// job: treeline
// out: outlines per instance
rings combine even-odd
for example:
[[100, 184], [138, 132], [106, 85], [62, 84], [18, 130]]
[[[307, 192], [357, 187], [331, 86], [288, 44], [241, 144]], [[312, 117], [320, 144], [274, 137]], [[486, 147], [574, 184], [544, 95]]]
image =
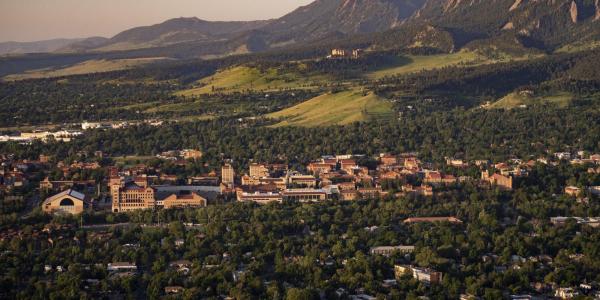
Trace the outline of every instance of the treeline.
[[571, 90], [579, 94], [594, 92], [600, 84], [600, 55], [596, 52], [585, 52], [587, 53], [558, 55], [527, 61], [521, 61], [471, 67], [460, 66], [450, 67], [427, 71], [412, 75], [395, 76], [384, 78], [375, 82], [371, 87], [381, 93], [389, 93], [399, 91], [410, 91], [414, 93], [439, 92], [482, 97], [489, 96], [500, 97], [521, 87], [536, 87], [542, 83], [547, 88]]
[[0, 83], [0, 126], [54, 123], [60, 124], [85, 120], [100, 120], [108, 118], [132, 117], [127, 114], [120, 112], [117, 108], [129, 105], [173, 99], [173, 85], [166, 83], [144, 83], [88, 81], [84, 77], [63, 82], [59, 80], [43, 80]]
[[91, 153], [99, 149], [113, 156], [130, 155], [153, 155], [167, 150], [187, 148], [197, 148], [203, 150], [206, 157], [212, 158], [211, 165], [219, 166], [222, 155], [234, 159], [238, 165], [246, 165], [250, 159], [268, 162], [282, 161], [291, 164], [303, 164], [322, 155], [348, 153], [372, 155], [387, 151], [396, 152], [419, 151], [424, 159], [440, 160], [447, 156], [456, 156], [471, 159], [484, 159], [503, 160], [514, 156], [526, 159], [548, 155], [548, 151], [585, 150], [600, 153], [600, 112], [576, 107], [563, 109], [542, 106], [525, 109], [507, 111], [493, 110], [468, 110], [458, 109], [423, 114], [419, 112], [406, 112], [400, 119], [383, 122], [357, 123], [347, 126], [304, 128], [293, 127], [269, 128], [267, 120], [248, 120], [241, 122], [237, 119], [223, 118], [208, 121], [172, 124], [159, 127], [142, 126], [116, 130], [86, 132], [85, 136], [70, 143], [36, 143], [30, 146], [23, 146], [11, 143], [0, 144], [0, 153], [17, 153], [19, 157], [35, 158], [41, 153], [55, 155], [59, 158], [73, 155], [82, 150]]
[[[22, 229], [20, 235], [0, 242], [0, 288], [5, 298], [41, 299], [48, 298], [77, 298], [92, 299], [109, 295], [149, 299], [158, 299], [165, 295], [165, 286], [183, 286], [183, 298], [215, 298], [225, 294], [239, 299], [258, 298], [281, 299], [319, 299], [319, 291], [329, 299], [340, 299], [334, 294], [339, 287], [351, 293], [362, 288], [366, 294], [397, 299], [416, 299], [423, 294], [432, 298], [457, 298], [465, 292], [487, 299], [500, 299], [506, 290], [516, 293], [533, 293], [532, 282], [571, 286], [600, 280], [600, 233], [596, 229], [569, 221], [563, 226], [553, 226], [548, 216], [563, 215], [596, 216], [600, 211], [597, 201], [585, 204], [563, 196], [550, 198], [556, 185], [575, 180], [583, 171], [564, 166], [554, 169], [538, 166], [533, 171], [533, 178], [513, 193], [505, 193], [492, 189], [480, 189], [471, 184], [451, 187], [431, 198], [417, 197], [386, 198], [363, 201], [328, 201], [324, 203], [259, 205], [235, 203], [197, 209], [140, 211], [124, 214], [87, 213], [80, 217], [57, 216], [51, 219], [37, 210], [24, 219], [16, 219], [5, 227]], [[381, 285], [384, 280], [394, 278], [394, 264], [412, 264], [443, 272], [443, 281], [438, 285], [427, 286], [407, 276], [400, 276], [397, 285], [386, 288]], [[401, 222], [411, 216], [451, 216], [459, 217], [465, 223], [458, 225], [445, 223], [406, 225]], [[370, 247], [386, 245], [415, 245], [415, 252], [407, 256], [399, 253], [387, 257], [369, 254]], [[139, 272], [130, 276], [116, 276], [105, 269], [107, 263], [134, 262]], [[103, 232], [79, 228], [80, 221], [89, 224], [130, 222], [131, 226], [110, 228]], [[515, 263], [513, 254], [528, 259], [542, 255], [551, 256], [553, 263]], [[169, 263], [184, 259], [193, 264], [188, 274], [180, 272]], [[50, 222], [55, 225], [71, 224], [71, 228], [39, 233]], [[184, 222], [203, 225], [194, 228], [184, 227]], [[145, 227], [139, 225], [160, 223], [165, 226]], [[506, 272], [494, 271], [501, 266], [507, 266]], [[582, 180], [598, 183], [598, 177]], [[52, 266], [52, 271], [43, 270], [45, 265]], [[59, 266], [65, 268], [61, 273], [55, 269]], [[582, 254], [574, 260], [571, 254]], [[176, 240], [184, 242], [177, 247]]]

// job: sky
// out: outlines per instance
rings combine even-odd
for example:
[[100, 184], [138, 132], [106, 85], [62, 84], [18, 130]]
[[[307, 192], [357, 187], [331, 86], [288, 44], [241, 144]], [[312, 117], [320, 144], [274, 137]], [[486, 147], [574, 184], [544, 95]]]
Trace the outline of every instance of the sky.
[[18, 41], [22, 42], [44, 40], [58, 38], [79, 38], [95, 36], [111, 37], [120, 32], [133, 27], [157, 24], [171, 18], [184, 17], [197, 17], [202, 19], [215, 21], [260, 20], [280, 17], [300, 6], [308, 4], [314, 0], [0, 0], [0, 41]]

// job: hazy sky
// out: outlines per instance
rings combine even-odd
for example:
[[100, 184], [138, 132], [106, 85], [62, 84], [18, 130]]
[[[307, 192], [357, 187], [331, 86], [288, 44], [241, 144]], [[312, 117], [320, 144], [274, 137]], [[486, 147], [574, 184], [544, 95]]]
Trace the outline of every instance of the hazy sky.
[[110, 37], [126, 29], [133, 27], [159, 23], [170, 18], [183, 17], [196, 17], [208, 20], [253, 20], [274, 18], [279, 17], [302, 5], [309, 4], [313, 0], [0, 0], [0, 41], [32, 41], [56, 38], [67, 38], [97, 36]]

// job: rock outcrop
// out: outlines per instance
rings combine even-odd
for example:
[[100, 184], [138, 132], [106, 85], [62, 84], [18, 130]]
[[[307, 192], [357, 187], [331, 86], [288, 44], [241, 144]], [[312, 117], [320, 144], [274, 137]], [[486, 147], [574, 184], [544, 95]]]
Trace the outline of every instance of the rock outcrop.
[[572, 0], [570, 8], [570, 13], [571, 19], [573, 23], [577, 23], [578, 21], [578, 7], [576, 2]]
[[521, 0], [516, 0], [514, 4], [509, 8], [509, 11], [512, 11], [516, 9], [520, 6], [523, 1]]

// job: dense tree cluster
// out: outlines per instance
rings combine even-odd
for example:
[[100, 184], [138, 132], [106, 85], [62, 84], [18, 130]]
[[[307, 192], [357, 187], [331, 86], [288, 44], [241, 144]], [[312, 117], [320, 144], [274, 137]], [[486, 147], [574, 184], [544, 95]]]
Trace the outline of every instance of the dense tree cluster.
[[[596, 200], [588, 204], [576, 202], [574, 198], [553, 195], [558, 185], [567, 183], [600, 184], [600, 176], [587, 174], [580, 168], [563, 165], [556, 168], [541, 165], [534, 168], [530, 177], [519, 182], [519, 187], [512, 193], [481, 189], [471, 184], [450, 187], [433, 198], [409, 197], [351, 202], [331, 202], [316, 204], [280, 204], [261, 206], [237, 203], [197, 209], [150, 211], [114, 215], [101, 213], [85, 214], [82, 218], [54, 217], [52, 224], [72, 224], [69, 228], [38, 234], [49, 218], [36, 212], [15, 223], [3, 225], [4, 229], [15, 228], [22, 230], [21, 237], [0, 241], [1, 291], [17, 298], [93, 298], [121, 293], [134, 298], [157, 298], [163, 295], [165, 286], [185, 286], [183, 298], [214, 297], [228, 295], [241, 299], [259, 298], [282, 299], [318, 299], [319, 292], [336, 299], [335, 291], [341, 287], [352, 293], [360, 288], [367, 294], [413, 299], [417, 296], [427, 295], [437, 299], [457, 298], [459, 294], [467, 292], [488, 299], [497, 299], [505, 292], [516, 294], [533, 292], [532, 282], [555, 283], [561, 286], [571, 286], [586, 281], [598, 281], [600, 268], [600, 234], [596, 229], [570, 222], [561, 227], [549, 223], [549, 216], [564, 215], [591, 216], [600, 214], [600, 206]], [[399, 263], [410, 263], [444, 272], [442, 285], [427, 286], [408, 277], [401, 278], [396, 286], [382, 287], [383, 280], [394, 278], [393, 265]], [[399, 254], [388, 257], [369, 254], [370, 247], [397, 244], [416, 245], [416, 251], [409, 257]], [[412, 216], [435, 216], [455, 215], [465, 224], [402, 224], [403, 219]], [[134, 262], [139, 268], [137, 275], [122, 278], [106, 271], [106, 264], [119, 261]], [[552, 268], [540, 268], [539, 262], [529, 260], [515, 268], [514, 255], [525, 258], [547, 255], [553, 258]], [[82, 219], [86, 225], [129, 222], [128, 226], [105, 230], [78, 228]], [[179, 272], [169, 264], [182, 259], [191, 261], [193, 265], [188, 276]], [[138, 225], [161, 223], [159, 227], [142, 227]], [[174, 244], [179, 238], [185, 242], [181, 247]], [[183, 223], [201, 224], [195, 227], [185, 227]], [[486, 256], [498, 256], [492, 260], [481, 259]], [[506, 266], [511, 267], [503, 272], [496, 269]], [[57, 265], [65, 269], [61, 272], [56, 270]], [[45, 264], [53, 269], [45, 272]], [[573, 254], [581, 255], [575, 261]]]

